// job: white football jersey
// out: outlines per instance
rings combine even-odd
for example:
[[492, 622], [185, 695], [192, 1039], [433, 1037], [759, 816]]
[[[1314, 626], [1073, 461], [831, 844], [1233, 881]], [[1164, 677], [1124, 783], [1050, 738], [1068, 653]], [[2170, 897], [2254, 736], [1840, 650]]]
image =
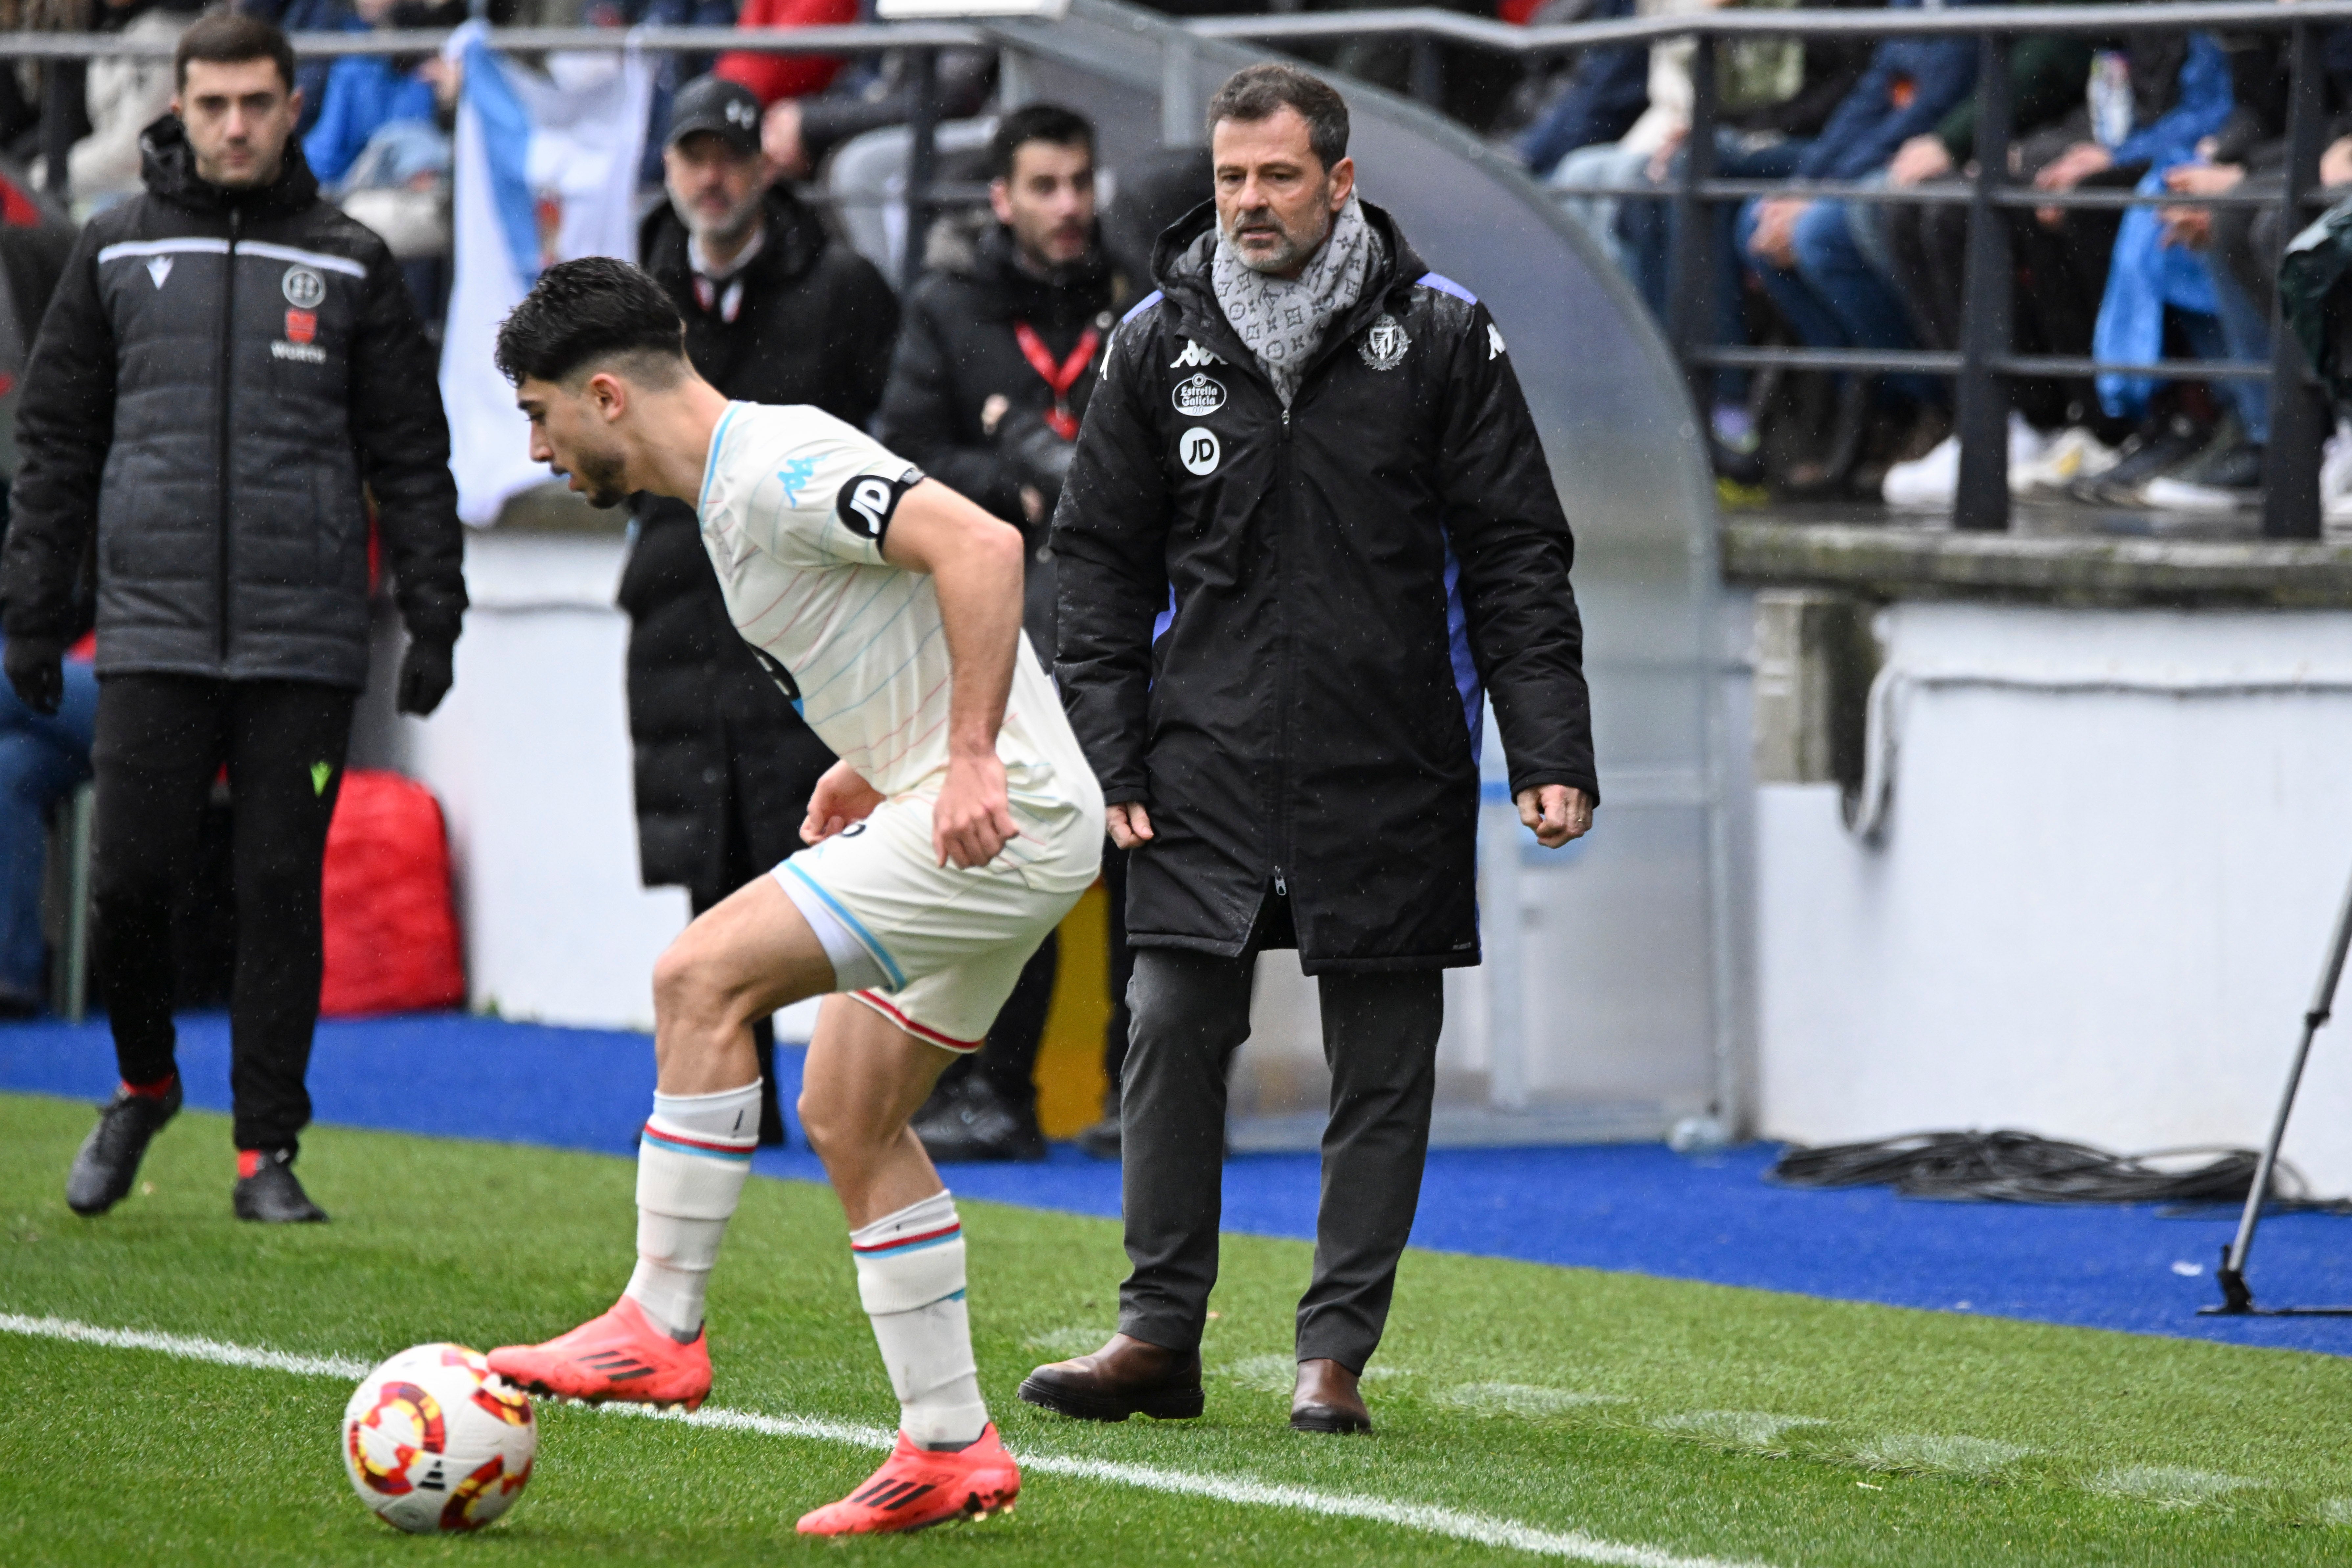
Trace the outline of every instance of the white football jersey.
[[[814, 407], [735, 402], [715, 429], [698, 507], [702, 535], [735, 626], [784, 687], [812, 730], [883, 795], [937, 792], [947, 767], [951, 666], [933, 577], [886, 563], [881, 543], [899, 499], [922, 475], [858, 429]], [[1024, 834], [1005, 853], [1016, 868], [1075, 812], [1099, 819], [1101, 795], [1050, 682], [1024, 636], [1018, 638], [1016, 668], [996, 749], [1006, 768], [1011, 807]]]

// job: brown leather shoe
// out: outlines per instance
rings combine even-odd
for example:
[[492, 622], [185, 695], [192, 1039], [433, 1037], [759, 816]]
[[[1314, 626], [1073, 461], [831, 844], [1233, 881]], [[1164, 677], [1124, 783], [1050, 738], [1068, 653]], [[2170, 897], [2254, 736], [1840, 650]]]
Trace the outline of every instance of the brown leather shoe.
[[1038, 1367], [1018, 1388], [1021, 1400], [1078, 1419], [1119, 1423], [1139, 1413], [1162, 1420], [1198, 1418], [1204, 1407], [1198, 1351], [1180, 1352], [1116, 1333], [1103, 1348], [1088, 1355]]
[[1319, 1359], [1299, 1362], [1289, 1425], [1296, 1430], [1335, 1434], [1369, 1433], [1373, 1429], [1370, 1418], [1359, 1392], [1359, 1376], [1333, 1359]]

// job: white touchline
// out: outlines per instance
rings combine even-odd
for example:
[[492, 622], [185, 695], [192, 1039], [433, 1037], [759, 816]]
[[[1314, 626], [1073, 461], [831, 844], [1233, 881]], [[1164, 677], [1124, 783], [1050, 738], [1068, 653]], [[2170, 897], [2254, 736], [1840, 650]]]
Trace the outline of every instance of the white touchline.
[[[1613, 1568], [1764, 1568], [1759, 1563], [1680, 1555], [1660, 1548], [1612, 1542], [1577, 1531], [1559, 1531], [1447, 1508], [1202, 1473], [1030, 1452], [1016, 1455], [1024, 1470], [1234, 1503], [1375, 1522], [1477, 1544]], [[107, 1328], [63, 1319], [0, 1313], [0, 1332], [117, 1349], [152, 1352], [188, 1360], [310, 1376], [358, 1379], [366, 1375], [373, 1364], [352, 1357], [300, 1354], [193, 1336]], [[631, 1415], [713, 1428], [887, 1449], [894, 1435], [881, 1428], [814, 1417], [772, 1416], [709, 1406], [692, 1415], [660, 1413], [631, 1405], [595, 1407], [608, 1414]]]

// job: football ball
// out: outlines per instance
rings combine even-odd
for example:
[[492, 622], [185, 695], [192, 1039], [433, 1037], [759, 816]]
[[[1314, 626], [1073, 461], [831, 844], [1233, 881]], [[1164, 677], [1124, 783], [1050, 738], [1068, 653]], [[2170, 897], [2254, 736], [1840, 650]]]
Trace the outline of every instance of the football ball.
[[530, 1399], [492, 1373], [481, 1353], [459, 1345], [437, 1343], [412, 1347], [383, 1363], [360, 1384], [344, 1411], [341, 1445], [348, 1474], [360, 1499], [384, 1521], [408, 1533], [467, 1532], [492, 1522], [513, 1504], [530, 1478], [537, 1444], [537, 1429]]

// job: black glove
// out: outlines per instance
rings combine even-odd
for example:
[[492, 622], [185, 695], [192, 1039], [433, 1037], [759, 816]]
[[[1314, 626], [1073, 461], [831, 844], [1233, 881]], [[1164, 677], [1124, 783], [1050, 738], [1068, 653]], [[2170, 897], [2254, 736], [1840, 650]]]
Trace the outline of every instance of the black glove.
[[1045, 500], [1049, 515], [1063, 486], [1075, 454], [1075, 443], [1065, 439], [1041, 420], [1015, 419], [1008, 419], [1000, 434], [1000, 451], [1013, 468], [1022, 484], [1036, 489]]
[[451, 688], [454, 677], [452, 647], [446, 643], [412, 639], [404, 657], [398, 679], [396, 710], [403, 714], [423, 717], [432, 713]]
[[55, 640], [32, 637], [15, 637], [6, 640], [4, 672], [18, 698], [30, 709], [44, 715], [53, 715], [58, 710], [63, 696], [62, 663], [64, 647]]

